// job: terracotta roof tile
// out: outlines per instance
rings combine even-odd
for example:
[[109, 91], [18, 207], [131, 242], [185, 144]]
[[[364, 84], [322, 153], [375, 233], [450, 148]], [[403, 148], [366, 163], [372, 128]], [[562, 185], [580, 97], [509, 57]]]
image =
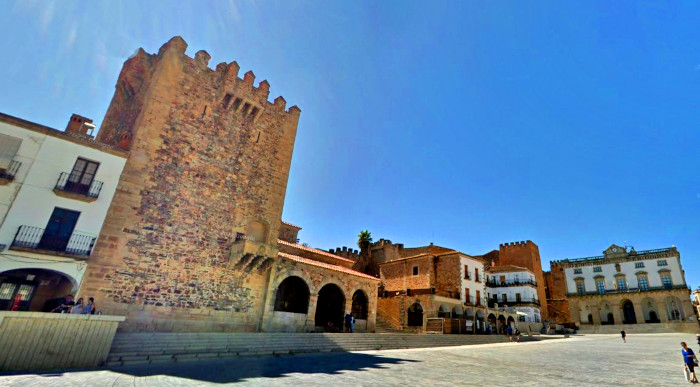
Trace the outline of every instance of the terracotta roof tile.
[[369, 279], [380, 281], [380, 279], [373, 276], [340, 266], [325, 263], [306, 258], [300, 257], [295, 255], [279, 252], [278, 255], [279, 257], [291, 260], [297, 262], [301, 263], [315, 266], [352, 275]]
[[283, 220], [281, 220], [281, 224], [282, 223], [289, 226], [300, 229], [302, 229], [302, 227], [295, 225], [291, 223], [287, 222]]
[[317, 254], [327, 256], [339, 260], [354, 263], [355, 261], [346, 258], [321, 250], [304, 246], [300, 244], [292, 243], [282, 240], [278, 240], [278, 243], [287, 246]]

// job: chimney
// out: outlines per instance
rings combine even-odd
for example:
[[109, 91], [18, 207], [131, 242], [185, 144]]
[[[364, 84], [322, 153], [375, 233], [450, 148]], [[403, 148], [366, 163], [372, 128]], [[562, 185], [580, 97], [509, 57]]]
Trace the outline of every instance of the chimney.
[[95, 126], [92, 122], [94, 120], [73, 113], [65, 130], [66, 133], [77, 134], [85, 136], [93, 137]]

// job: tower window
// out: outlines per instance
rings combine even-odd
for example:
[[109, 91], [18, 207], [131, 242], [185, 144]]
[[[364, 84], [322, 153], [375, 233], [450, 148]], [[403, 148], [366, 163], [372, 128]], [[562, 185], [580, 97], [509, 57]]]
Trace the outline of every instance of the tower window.
[[413, 266], [413, 275], [418, 275], [418, 266]]

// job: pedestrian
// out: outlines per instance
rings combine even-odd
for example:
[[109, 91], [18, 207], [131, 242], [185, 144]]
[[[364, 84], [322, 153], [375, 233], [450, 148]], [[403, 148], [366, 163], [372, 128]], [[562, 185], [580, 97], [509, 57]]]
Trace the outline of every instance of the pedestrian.
[[348, 333], [353, 333], [353, 330], [354, 318], [350, 313], [346, 313], [345, 318], [345, 332]]
[[85, 305], [82, 314], [95, 314], [95, 306], [94, 299], [93, 297], [89, 297], [87, 305]]
[[682, 350], [682, 354], [684, 361], [684, 369], [687, 373], [687, 380], [692, 383], [698, 383], [698, 381], [694, 367], [697, 366], [697, 359], [694, 353], [691, 348], [689, 348], [685, 342], [681, 342]]
[[513, 329], [509, 324], [506, 329], [506, 333], [509, 338], [510, 342], [514, 341], [513, 340]]
[[74, 306], [72, 308], [70, 312], [72, 314], [82, 314], [85, 306], [83, 302], [83, 298], [79, 298], [76, 302]]
[[626, 332], [623, 330], [621, 330], [621, 336], [623, 340], [624, 343], [626, 343]]
[[75, 304], [73, 300], [73, 295], [69, 294], [70, 295], [66, 295], [60, 303], [58, 307], [54, 308], [51, 312], [52, 313], [69, 313]]
[[696, 335], [697, 341], [697, 342], [700, 348], [700, 334], [698, 334]]

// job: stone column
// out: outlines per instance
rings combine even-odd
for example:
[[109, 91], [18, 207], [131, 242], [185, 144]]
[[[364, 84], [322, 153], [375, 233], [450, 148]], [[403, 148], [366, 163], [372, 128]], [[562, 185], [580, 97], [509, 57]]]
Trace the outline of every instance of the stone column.
[[633, 302], [633, 305], [637, 324], [644, 324], [645, 322], [642, 305], [638, 302]]
[[669, 319], [668, 313], [665, 301], [663, 300], [656, 300], [657, 312], [658, 317], [661, 323], [668, 323]]
[[590, 308], [593, 320], [593, 325], [601, 325], [600, 310], [600, 306], [598, 305], [592, 305]]
[[308, 313], [307, 316], [306, 331], [313, 331], [315, 328], [315, 314], [319, 295], [316, 293], [314, 294], [310, 294], [309, 299]]

